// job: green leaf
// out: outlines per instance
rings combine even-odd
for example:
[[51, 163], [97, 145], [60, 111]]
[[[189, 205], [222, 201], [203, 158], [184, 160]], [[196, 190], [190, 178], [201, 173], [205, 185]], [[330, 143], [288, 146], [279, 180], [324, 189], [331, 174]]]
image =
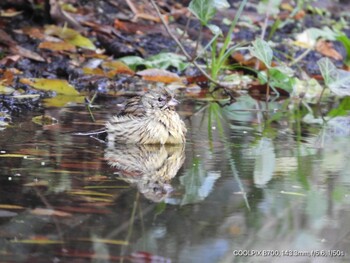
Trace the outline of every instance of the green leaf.
[[59, 94], [68, 95], [79, 95], [79, 92], [65, 80], [55, 79], [44, 79], [40, 78], [28, 79], [22, 78], [24, 79], [20, 79], [20, 83], [27, 84], [31, 86], [36, 89], [47, 91], [53, 91]]
[[330, 117], [347, 116], [350, 110], [350, 97], [345, 97], [337, 107], [332, 109], [332, 110], [326, 115]]
[[136, 56], [127, 56], [119, 59], [119, 61], [123, 62], [124, 63], [134, 70], [136, 70], [136, 67], [141, 65], [145, 65], [145, 60], [143, 58]]
[[213, 0], [192, 0], [189, 5], [189, 9], [200, 21], [203, 26], [207, 25], [210, 20], [215, 16], [216, 12], [215, 1]]
[[325, 84], [329, 87], [332, 92], [339, 96], [350, 96], [350, 72], [344, 70], [338, 69], [335, 66], [331, 61], [330, 59], [326, 58], [321, 58], [317, 63], [319, 66], [322, 75], [325, 81]]
[[217, 26], [213, 24], [208, 24], [207, 26], [210, 30], [215, 36], [220, 35], [222, 36], [223, 34], [221, 29]]
[[257, 8], [258, 13], [261, 14], [277, 15], [280, 11], [279, 7], [282, 1], [280, 0], [262, 0], [264, 1], [259, 1]]
[[171, 66], [175, 67], [176, 68], [181, 71], [185, 69], [188, 65], [189, 64], [185, 61], [187, 60], [185, 56], [176, 54], [174, 53], [160, 53], [160, 54], [150, 57], [146, 60], [146, 66], [154, 68], [166, 69]]
[[336, 81], [337, 69], [330, 59], [325, 57], [325, 58], [320, 59], [317, 63], [320, 69], [322, 75], [327, 86]]
[[345, 63], [348, 65], [350, 65], [350, 39], [344, 34], [339, 36], [336, 39], [341, 42], [346, 50], [347, 55], [346, 58]]
[[293, 90], [293, 88], [295, 83], [295, 79], [284, 72], [278, 68], [270, 68], [269, 71], [270, 81], [270, 85], [283, 89], [289, 92], [290, 94]]
[[250, 52], [251, 52], [252, 56], [254, 56], [264, 63], [266, 66], [266, 67], [270, 68], [271, 66], [273, 56], [273, 52], [269, 45], [266, 41], [263, 40], [258, 38], [253, 43], [252, 42], [253, 46], [249, 48]]

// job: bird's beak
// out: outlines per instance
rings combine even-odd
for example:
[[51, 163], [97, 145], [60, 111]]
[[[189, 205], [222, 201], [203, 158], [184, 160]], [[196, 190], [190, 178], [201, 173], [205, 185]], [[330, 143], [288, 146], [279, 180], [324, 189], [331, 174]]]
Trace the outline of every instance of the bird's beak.
[[166, 104], [170, 107], [175, 106], [179, 104], [179, 101], [173, 98]]

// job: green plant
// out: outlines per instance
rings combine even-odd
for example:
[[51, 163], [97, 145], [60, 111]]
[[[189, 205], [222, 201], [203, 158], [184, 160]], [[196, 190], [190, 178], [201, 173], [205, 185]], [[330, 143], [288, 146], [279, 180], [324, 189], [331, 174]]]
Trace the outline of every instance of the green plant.
[[[267, 83], [267, 88], [271, 87], [278, 96], [280, 96], [276, 89], [276, 87], [281, 88], [289, 92], [291, 92], [295, 83], [295, 78], [292, 78], [293, 72], [288, 66], [283, 66], [273, 67], [272, 64], [273, 55], [273, 51], [267, 42], [259, 38], [252, 42], [252, 46], [249, 47], [251, 54], [258, 59], [263, 63], [264, 63], [267, 69], [266, 74], [258, 72], [258, 76], [260, 80], [263, 84]], [[267, 90], [266, 94], [269, 94], [269, 90]]]
[[240, 49], [241, 45], [236, 45], [230, 46], [232, 41], [232, 35], [233, 31], [236, 26], [238, 20], [242, 13], [243, 9], [247, 2], [247, 0], [242, 1], [233, 21], [232, 22], [228, 31], [224, 39], [223, 45], [218, 49], [218, 38], [223, 35], [222, 31], [216, 25], [210, 24], [210, 22], [216, 13], [218, 9], [226, 8], [230, 7], [226, 0], [192, 0], [189, 5], [189, 9], [200, 21], [202, 27], [208, 27], [214, 35], [212, 39], [210, 40], [208, 45], [203, 50], [211, 49], [211, 59], [207, 65], [213, 79], [217, 80], [220, 70], [222, 70], [229, 56], [234, 52]]
[[324, 79], [325, 85], [336, 95], [341, 97], [346, 96], [350, 96], [350, 72], [344, 70], [338, 69], [336, 67], [331, 61], [330, 59], [326, 58], [321, 58], [317, 63], [320, 69], [322, 75]]

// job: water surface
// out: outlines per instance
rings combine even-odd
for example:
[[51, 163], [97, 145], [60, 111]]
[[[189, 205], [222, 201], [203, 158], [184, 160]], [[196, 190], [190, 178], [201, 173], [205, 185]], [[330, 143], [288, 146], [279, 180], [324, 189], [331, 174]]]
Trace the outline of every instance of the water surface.
[[1, 168], [0, 215], [0, 257], [5, 262], [211, 262], [350, 262], [350, 120], [345, 117], [338, 117], [322, 124], [306, 125], [277, 110], [282, 108], [283, 102], [272, 103], [269, 109], [244, 96], [235, 103], [226, 107], [214, 102], [184, 102], [179, 110], [189, 130], [186, 146], [117, 146], [112, 148], [88, 136], [75, 136], [74, 132], [98, 129], [110, 115], [111, 107], [92, 110], [97, 123], [92, 122], [90, 115], [84, 106], [56, 109], [46, 109], [45, 114], [58, 118], [57, 124], [41, 126], [32, 122], [32, 114], [14, 120], [12, 127], [0, 131], [0, 164]]

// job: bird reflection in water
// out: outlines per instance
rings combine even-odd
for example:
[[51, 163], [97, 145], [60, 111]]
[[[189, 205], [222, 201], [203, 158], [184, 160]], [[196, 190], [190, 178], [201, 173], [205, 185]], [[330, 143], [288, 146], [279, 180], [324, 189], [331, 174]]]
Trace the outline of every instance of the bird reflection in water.
[[170, 145], [140, 145], [142, 144], [132, 145], [109, 145], [105, 152], [105, 158], [110, 166], [116, 169], [116, 174], [118, 174], [120, 178], [129, 183], [136, 186], [140, 192], [148, 199], [154, 202], [162, 202], [168, 197], [173, 190], [171, 183], [171, 179], [175, 177], [185, 160], [184, 149], [185, 148], [184, 144]]

